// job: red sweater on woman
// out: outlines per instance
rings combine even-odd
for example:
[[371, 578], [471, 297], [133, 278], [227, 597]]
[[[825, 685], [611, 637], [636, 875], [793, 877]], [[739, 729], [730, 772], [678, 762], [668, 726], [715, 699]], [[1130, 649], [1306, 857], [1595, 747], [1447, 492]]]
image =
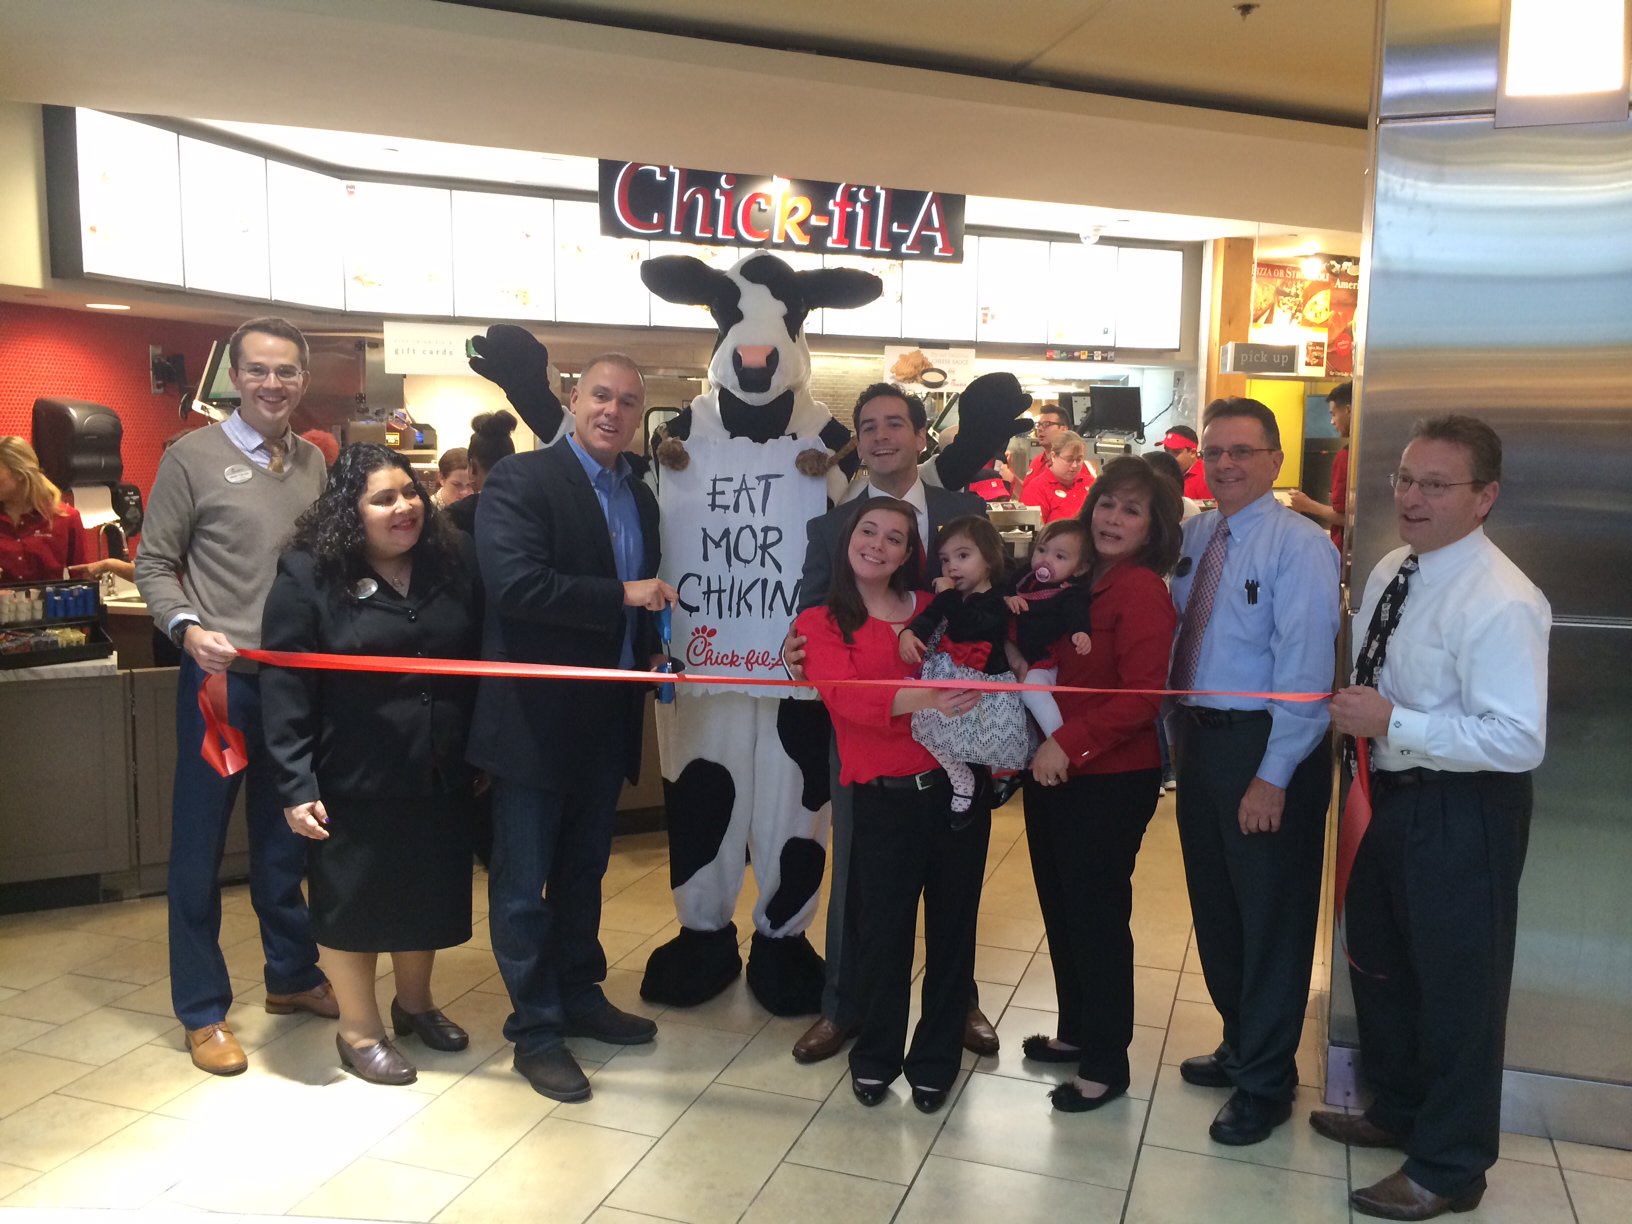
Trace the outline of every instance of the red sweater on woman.
[[[1155, 572], [1131, 561], [1115, 565], [1095, 586], [1090, 613], [1092, 648], [1088, 655], [1078, 655], [1067, 637], [1050, 647], [1050, 655], [1058, 670], [1058, 684], [1096, 688], [1165, 689], [1177, 616], [1167, 586]], [[1071, 760], [1071, 774], [1105, 774], [1160, 767], [1160, 753], [1154, 724], [1162, 698], [1129, 694], [1058, 693], [1056, 697], [1064, 723], [1053, 737]]]
[[1094, 477], [1085, 464], [1073, 485], [1067, 486], [1054, 474], [1051, 467], [1045, 466], [1027, 478], [1021, 492], [1021, 503], [1041, 508], [1044, 523], [1050, 523], [1058, 519], [1075, 517], [1081, 511], [1090, 488], [1094, 482]]
[[[910, 776], [938, 768], [935, 758], [911, 736], [911, 714], [895, 716], [889, 713], [898, 689], [882, 686], [860, 686], [819, 690], [832, 718], [840, 763], [840, 781], [845, 784], [865, 783], [880, 777]], [[847, 644], [828, 607], [813, 607], [798, 615], [794, 632], [807, 637], [804, 671], [809, 680], [916, 678], [918, 666], [900, 659], [898, 632], [926, 608], [932, 596], [917, 591], [912, 614], [899, 623], [870, 618], [854, 633], [854, 640]]]
[[0, 583], [60, 581], [65, 567], [85, 561], [80, 514], [73, 506], [63, 502], [49, 521], [36, 510], [26, 511], [16, 523], [4, 510], [0, 510]]

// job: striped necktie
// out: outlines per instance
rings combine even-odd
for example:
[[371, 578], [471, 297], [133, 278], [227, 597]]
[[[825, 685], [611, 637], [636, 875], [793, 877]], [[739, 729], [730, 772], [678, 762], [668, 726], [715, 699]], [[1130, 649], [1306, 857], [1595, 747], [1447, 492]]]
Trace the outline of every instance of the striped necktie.
[[271, 456], [266, 470], [272, 474], [281, 474], [285, 469], [285, 459], [288, 449], [287, 443], [282, 439], [268, 441], [267, 446]]
[[1187, 602], [1184, 619], [1175, 651], [1170, 688], [1177, 690], [1189, 690], [1195, 681], [1202, 643], [1226, 559], [1230, 532], [1227, 520], [1221, 519], [1200, 560]]

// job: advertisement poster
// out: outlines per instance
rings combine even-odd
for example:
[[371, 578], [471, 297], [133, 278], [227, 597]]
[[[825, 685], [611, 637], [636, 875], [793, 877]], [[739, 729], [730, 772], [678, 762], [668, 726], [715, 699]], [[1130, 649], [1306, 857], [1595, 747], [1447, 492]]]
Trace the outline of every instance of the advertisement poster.
[[884, 379], [916, 392], [933, 391], [961, 391], [975, 376], [975, 348], [925, 348], [901, 346], [885, 346], [883, 359]]
[[1255, 268], [1250, 338], [1255, 342], [1299, 346], [1299, 376], [1314, 378], [1349, 378], [1353, 372], [1354, 318], [1357, 306], [1359, 260], [1350, 257], [1316, 256], [1308, 260], [1285, 263], [1259, 262]]
[[[671, 652], [692, 672], [742, 677], [785, 677], [780, 653], [784, 636], [796, 613], [806, 545], [806, 522], [826, 509], [826, 479], [796, 474], [795, 457], [803, 449], [820, 449], [819, 441], [782, 438], [764, 444], [736, 438], [692, 439], [685, 443], [691, 460], [685, 471], [663, 471], [659, 487], [662, 528], [663, 576], [675, 585], [679, 601], [672, 618]], [[740, 691], [763, 696], [793, 694], [762, 686], [692, 685], [688, 692]]]

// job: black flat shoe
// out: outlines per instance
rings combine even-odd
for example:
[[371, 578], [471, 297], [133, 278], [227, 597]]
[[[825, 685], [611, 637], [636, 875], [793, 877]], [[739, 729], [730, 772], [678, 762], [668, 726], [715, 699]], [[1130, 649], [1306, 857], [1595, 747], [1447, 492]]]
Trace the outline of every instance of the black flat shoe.
[[399, 1037], [413, 1032], [427, 1048], [443, 1052], [454, 1052], [466, 1049], [469, 1042], [468, 1033], [437, 1008], [420, 1013], [408, 1013], [394, 997], [389, 1008], [394, 1033]]
[[563, 1046], [532, 1055], [515, 1054], [513, 1064], [516, 1071], [526, 1079], [536, 1092], [550, 1099], [570, 1103], [589, 1099], [591, 1095], [590, 1083], [571, 1052]]
[[888, 1085], [884, 1083], [864, 1083], [860, 1080], [852, 1077], [852, 1091], [857, 1100], [866, 1107], [873, 1107], [882, 1102], [888, 1094]]
[[912, 1086], [912, 1104], [923, 1114], [933, 1114], [940, 1110], [945, 1103], [948, 1095], [948, 1090], [942, 1089], [935, 1089]]
[[1022, 1044], [1023, 1057], [1029, 1060], [1050, 1063], [1078, 1063], [1081, 1059], [1081, 1050], [1064, 1050], [1053, 1047], [1050, 1043], [1051, 1039], [1044, 1034], [1034, 1034], [1023, 1039]]
[[395, 1048], [388, 1039], [382, 1038], [378, 1043], [362, 1048], [353, 1047], [337, 1033], [336, 1044], [342, 1067], [364, 1081], [383, 1085], [400, 1086], [414, 1083], [417, 1079], [417, 1071]]
[[1216, 1142], [1230, 1146], [1248, 1146], [1267, 1139], [1275, 1127], [1287, 1120], [1291, 1113], [1291, 1102], [1274, 1100], [1237, 1089], [1219, 1112], [1209, 1129], [1210, 1137]]
[[1197, 1086], [1216, 1088], [1228, 1088], [1233, 1086], [1233, 1082], [1215, 1053], [1184, 1059], [1180, 1065], [1180, 1076], [1186, 1082]]
[[657, 1031], [656, 1023], [645, 1017], [623, 1011], [607, 1001], [597, 1008], [583, 1015], [568, 1018], [563, 1026], [563, 1035], [570, 1037], [588, 1037], [608, 1044], [621, 1045], [638, 1045], [653, 1042]]
[[1089, 1097], [1082, 1094], [1072, 1081], [1066, 1081], [1053, 1089], [1049, 1094], [1054, 1110], [1071, 1113], [1093, 1111], [1126, 1094], [1128, 1084], [1109, 1086], [1106, 1092], [1096, 1097]]

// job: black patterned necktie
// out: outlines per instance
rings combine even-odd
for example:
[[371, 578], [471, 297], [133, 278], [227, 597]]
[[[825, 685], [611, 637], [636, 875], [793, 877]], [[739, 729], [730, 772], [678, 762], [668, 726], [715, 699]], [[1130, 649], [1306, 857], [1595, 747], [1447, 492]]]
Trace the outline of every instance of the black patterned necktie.
[[[1375, 608], [1360, 652], [1354, 668], [1352, 684], [1376, 688], [1384, 664], [1388, 642], [1399, 622], [1408, 592], [1410, 576], [1419, 570], [1419, 558], [1414, 554], [1406, 557], [1396, 574], [1384, 590]], [[1357, 766], [1354, 738], [1346, 736], [1344, 742], [1344, 760], [1351, 776], [1355, 774]]]

